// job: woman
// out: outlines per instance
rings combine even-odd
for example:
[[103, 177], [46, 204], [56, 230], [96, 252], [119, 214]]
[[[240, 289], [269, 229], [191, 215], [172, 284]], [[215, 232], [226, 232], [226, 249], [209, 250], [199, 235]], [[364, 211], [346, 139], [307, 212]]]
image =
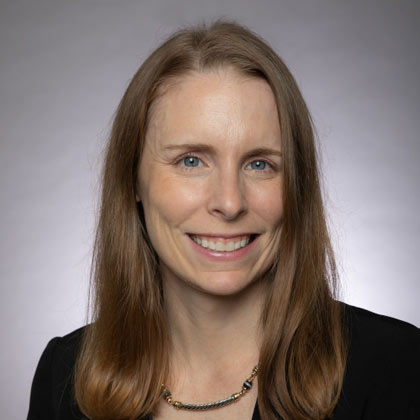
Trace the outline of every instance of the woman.
[[271, 48], [254, 34], [237, 24], [219, 21], [208, 27], [193, 27], [174, 34], [147, 59], [132, 80], [117, 110], [104, 166], [101, 214], [96, 238], [94, 275], [95, 307], [92, 324], [49, 343], [39, 362], [32, 388], [28, 419], [249, 419], [354, 419], [415, 418], [414, 401], [419, 367], [420, 333], [414, 326], [342, 304], [334, 300], [337, 276], [323, 209], [311, 121], [306, 105], [290, 72]]

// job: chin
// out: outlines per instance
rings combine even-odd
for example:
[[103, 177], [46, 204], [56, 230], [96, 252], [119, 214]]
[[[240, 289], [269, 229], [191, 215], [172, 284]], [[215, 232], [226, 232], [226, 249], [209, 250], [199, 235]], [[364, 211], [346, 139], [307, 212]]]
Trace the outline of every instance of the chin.
[[239, 294], [248, 288], [254, 282], [250, 279], [244, 276], [234, 275], [230, 273], [223, 274], [219, 272], [210, 276], [199, 283], [195, 282], [194, 285], [197, 289], [210, 295], [219, 296], [233, 296]]

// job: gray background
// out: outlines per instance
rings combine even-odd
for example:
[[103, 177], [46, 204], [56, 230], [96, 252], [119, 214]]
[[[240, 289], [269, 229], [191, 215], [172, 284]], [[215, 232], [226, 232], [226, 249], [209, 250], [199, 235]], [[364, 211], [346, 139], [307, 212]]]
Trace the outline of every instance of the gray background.
[[296, 77], [314, 117], [320, 141], [328, 209], [343, 285], [342, 298], [347, 302], [420, 325], [418, 272], [420, 233], [418, 184], [420, 177], [419, 109], [420, 93], [418, 77], [420, 73], [419, 40], [420, 3], [416, 1], [359, 0], [257, 1], [224, 0], [130, 1], [52, 1], [1, 1], [0, 33], [1, 221], [0, 267], [1, 279], [1, 411], [3, 419], [16, 420], [26, 417], [31, 380], [41, 353], [50, 337], [66, 334], [84, 323], [87, 289], [98, 192], [98, 173], [112, 116], [129, 80], [142, 61], [168, 34], [180, 25], [220, 16], [232, 17], [249, 26], [269, 41], [284, 59]]

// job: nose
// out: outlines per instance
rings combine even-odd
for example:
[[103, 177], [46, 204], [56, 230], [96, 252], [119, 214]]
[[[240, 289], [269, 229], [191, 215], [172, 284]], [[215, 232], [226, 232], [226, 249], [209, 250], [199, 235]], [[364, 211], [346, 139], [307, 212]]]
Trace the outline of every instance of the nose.
[[228, 169], [228, 168], [212, 175], [214, 175], [209, 188], [210, 197], [209, 202], [209, 210], [212, 214], [227, 220], [235, 220], [246, 212], [248, 207], [246, 197], [245, 185], [238, 172], [238, 171], [233, 168]]

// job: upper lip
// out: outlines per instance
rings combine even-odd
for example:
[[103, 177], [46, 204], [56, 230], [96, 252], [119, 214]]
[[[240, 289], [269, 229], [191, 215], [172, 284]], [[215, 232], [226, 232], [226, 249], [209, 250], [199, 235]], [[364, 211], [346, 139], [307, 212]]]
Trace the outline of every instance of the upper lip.
[[189, 235], [197, 236], [210, 237], [227, 239], [232, 238], [241, 237], [243, 236], [258, 235], [254, 232], [243, 232], [245, 233], [228, 234], [224, 234], [204, 233], [189, 233]]

